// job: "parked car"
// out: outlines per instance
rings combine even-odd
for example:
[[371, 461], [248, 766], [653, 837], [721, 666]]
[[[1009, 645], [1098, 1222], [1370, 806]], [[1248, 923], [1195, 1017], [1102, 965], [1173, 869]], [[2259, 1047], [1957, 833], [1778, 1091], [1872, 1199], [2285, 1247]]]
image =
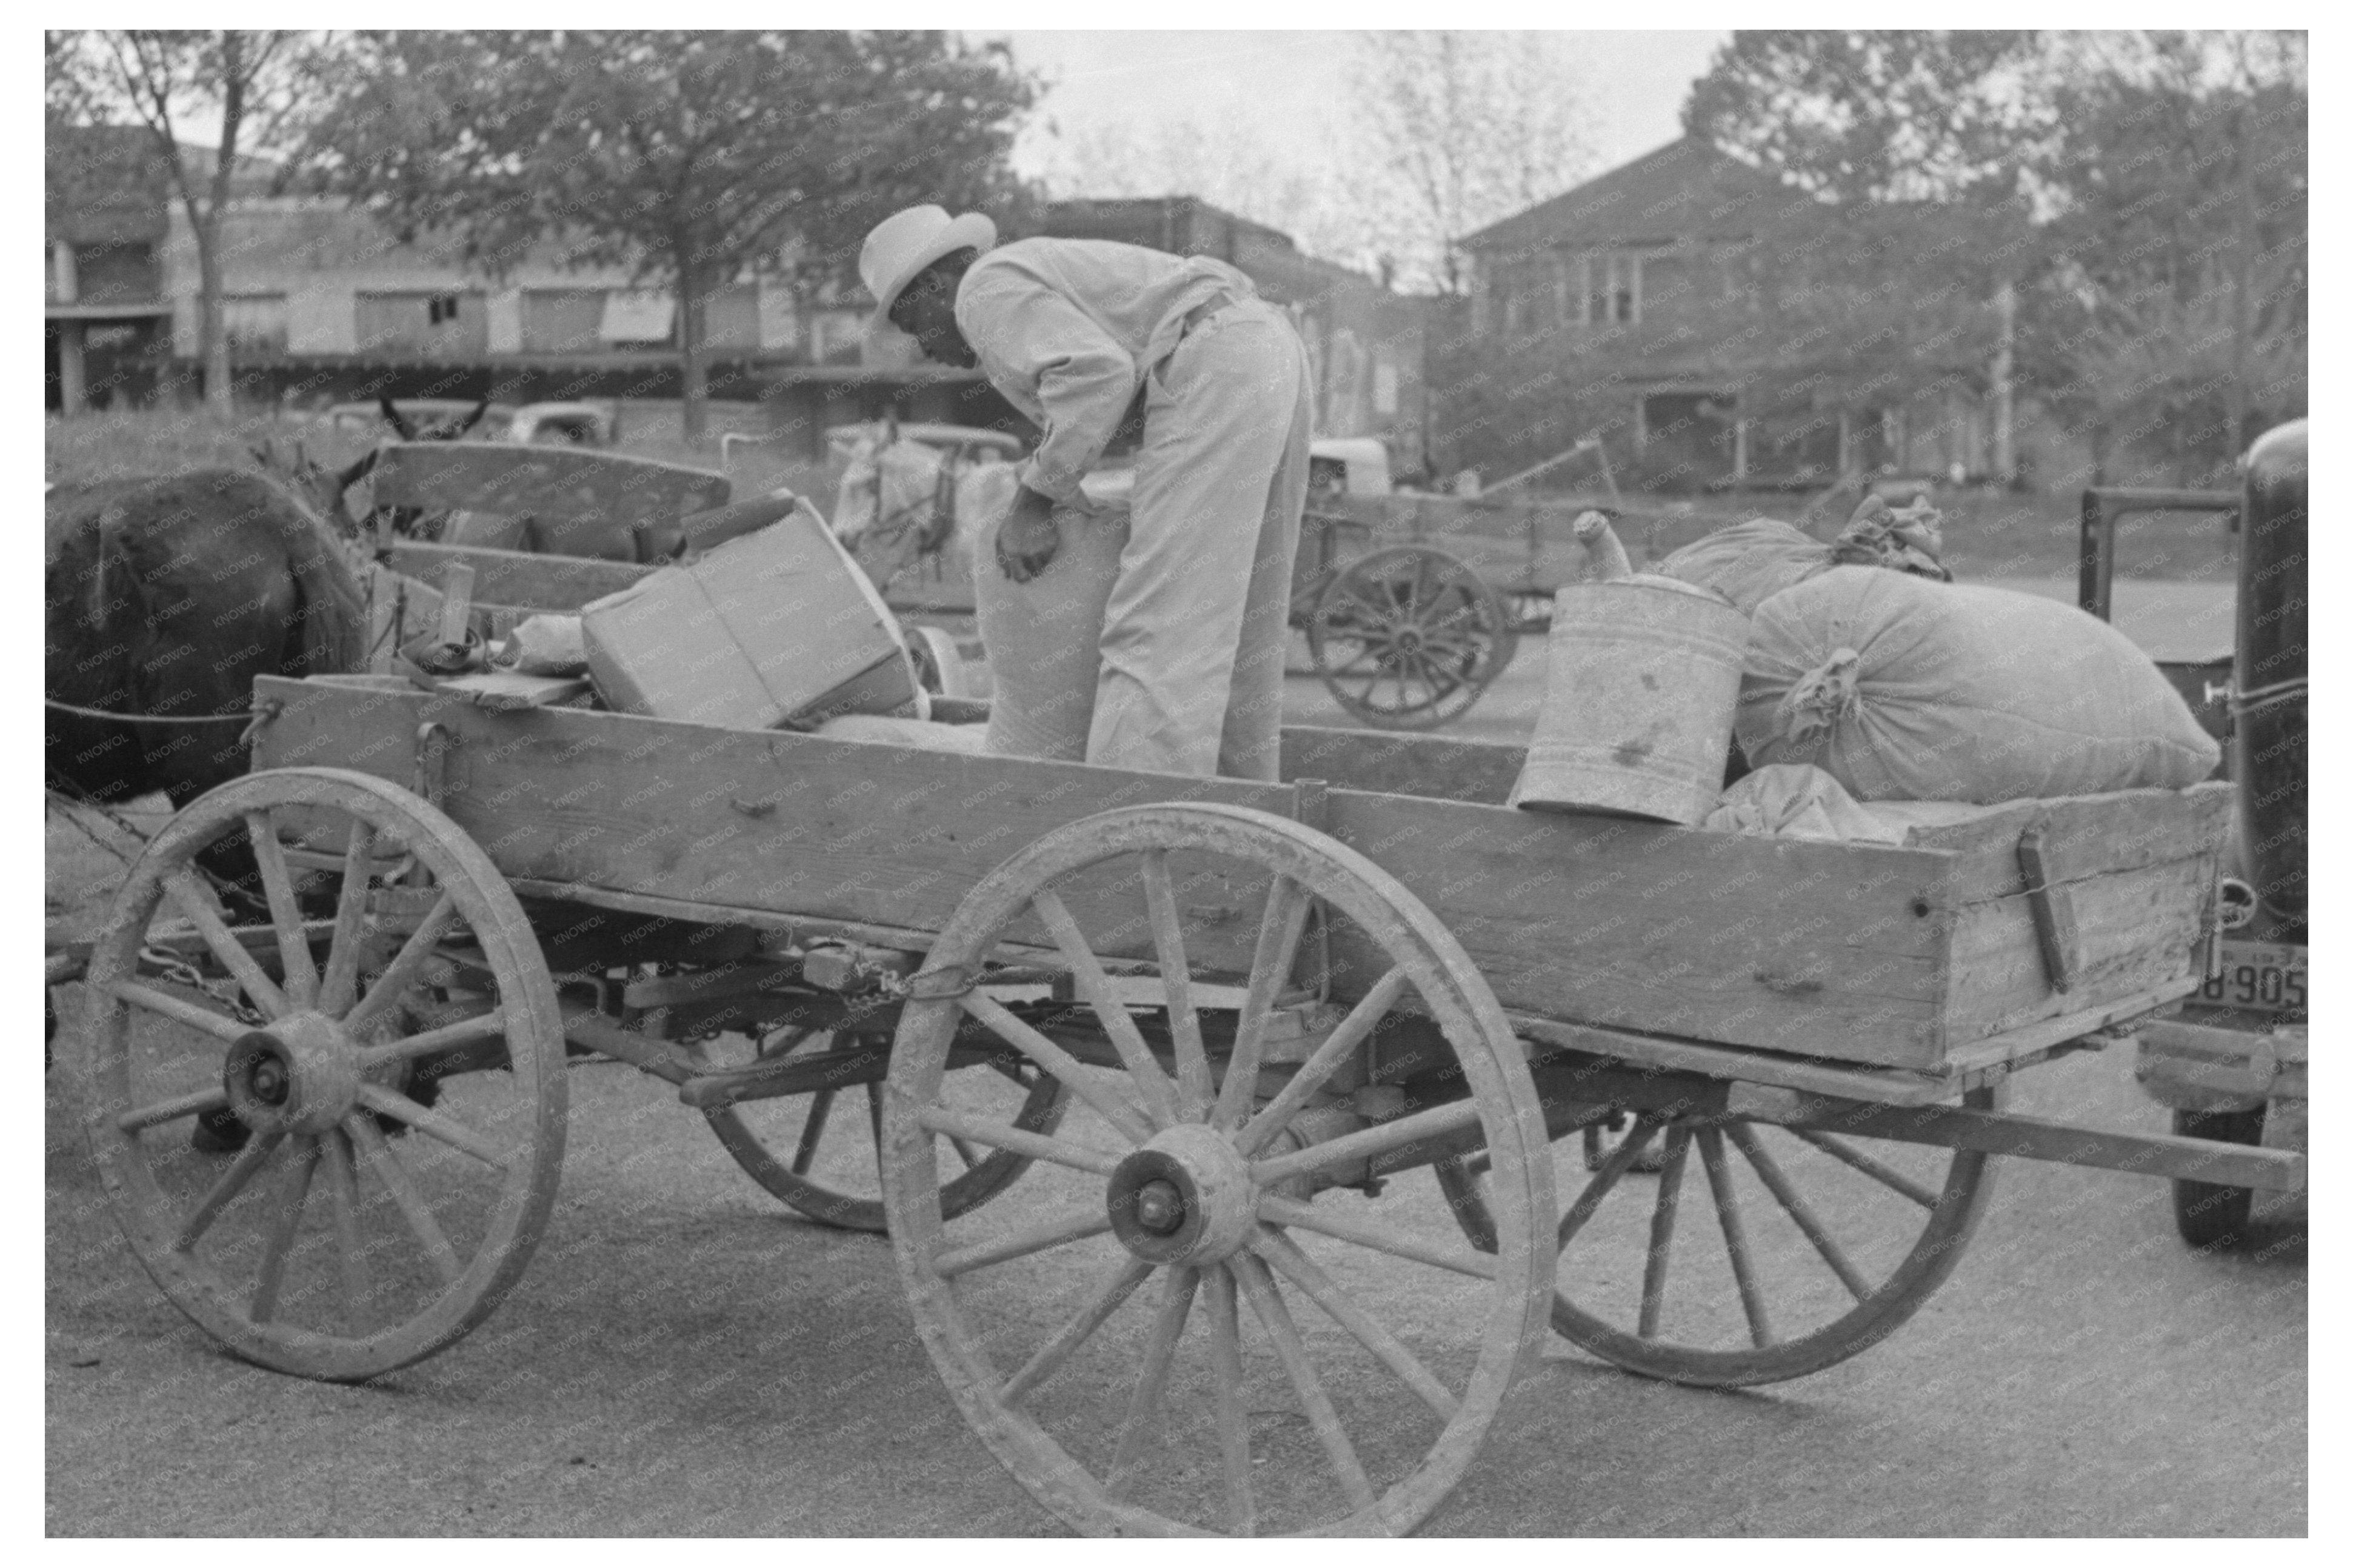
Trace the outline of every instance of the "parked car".
[[[611, 407], [578, 401], [549, 401], [516, 405], [493, 402], [467, 437], [471, 439], [524, 444], [565, 445], [602, 448], [615, 445], [617, 419]], [[374, 439], [396, 436], [375, 401], [337, 403], [318, 418], [333, 428]], [[480, 400], [437, 398], [396, 398], [398, 410], [418, 428], [459, 424], [473, 412]]]

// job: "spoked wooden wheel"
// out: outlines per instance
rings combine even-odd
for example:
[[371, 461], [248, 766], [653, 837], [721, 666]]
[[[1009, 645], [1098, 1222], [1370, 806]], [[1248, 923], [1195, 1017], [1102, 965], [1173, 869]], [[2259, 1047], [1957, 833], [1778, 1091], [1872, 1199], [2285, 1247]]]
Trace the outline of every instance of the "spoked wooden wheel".
[[[1551, 1277], [1551, 1182], [1532, 1084], [1505, 1018], [1461, 947], [1412, 895], [1365, 858], [1300, 825], [1242, 808], [1188, 805], [1110, 811], [1050, 833], [978, 884], [944, 930], [902, 1014], [885, 1097], [885, 1203], [902, 1279], [925, 1345], [972, 1426], [1021, 1483], [1071, 1526], [1090, 1533], [1406, 1532], [1430, 1513], [1466, 1468], [1523, 1359], [1540, 1342]], [[944, 1068], [960, 1032], [965, 1045], [1008, 1044], [1069, 1087], [1078, 1103], [1050, 1138], [959, 1113], [942, 1098]], [[1410, 1165], [1431, 1139], [1485, 1143], [1499, 1254], [1465, 1247], [1426, 1183], [1368, 1183], [1368, 1174]], [[1088, 1009], [1086, 1032], [969, 985], [1001, 938], [1059, 950]], [[1362, 998], [1322, 1016], [1329, 1033], [1270, 1045], [1268, 1026], [1318, 900], [1340, 992]], [[1038, 1163], [1014, 1200], [953, 1220], [944, 1213], [940, 1133], [1027, 1154]], [[1443, 1032], [1423, 1100], [1381, 1086], [1356, 1091], [1375, 1027], [1431, 1034]], [[1158, 977], [1109, 981], [1098, 955], [1156, 958]], [[1228, 906], [1269, 888], [1255, 931]]]
[[[1559, 1225], [1559, 1288], [1551, 1316], [1557, 1331], [1588, 1352], [1642, 1375], [1699, 1386], [1744, 1386], [1782, 1381], [1821, 1370], [1869, 1349], [1907, 1320], [1953, 1271], [1991, 1195], [1989, 1156], [1736, 1118], [1669, 1119], [1638, 1115], [1593, 1173], [1560, 1182], [1570, 1199]], [[1485, 1185], [1475, 1157], [1435, 1168], [1472, 1242], [1484, 1247]], [[1971, 1090], [1963, 1102], [1973, 1110], [1996, 1107], [2000, 1089]], [[1565, 1173], [1581, 1141], [1559, 1143]], [[1662, 1156], [1657, 1174], [1641, 1174], [1646, 1153]]]
[[1470, 566], [1448, 553], [1423, 546], [1405, 545], [1377, 551], [1340, 571], [1320, 595], [1308, 618], [1307, 636], [1315, 668], [1335, 697], [1353, 716], [1377, 728], [1414, 730], [1436, 726], [1465, 713], [1511, 659], [1517, 643], [1504, 600]]
[[[138, 1258], [176, 1306], [238, 1354], [283, 1371], [337, 1380], [364, 1379], [448, 1346], [490, 1313], [520, 1276], [545, 1224], [561, 1160], [565, 1109], [565, 1058], [554, 990], [523, 913], [489, 858], [438, 809], [381, 779], [339, 770], [291, 769], [254, 773], [212, 791], [173, 817], [127, 876], [90, 961], [90, 1016], [81, 1061], [88, 1135], [113, 1209]], [[210, 845], [249, 840], [274, 923], [244, 931], [225, 925], [190, 869], [194, 857]], [[142, 964], [142, 952], [175, 930], [192, 929], [222, 980], [206, 984], [196, 963]]]
[[[723, 1146], [764, 1189], [808, 1217], [843, 1228], [879, 1233], [886, 1228], [880, 1181], [883, 1085], [879, 1079], [839, 1089], [741, 1102], [705, 1112]], [[1060, 1081], [1031, 1063], [999, 1059], [952, 1072], [944, 1092], [962, 1113], [1005, 1123], [1027, 1134], [1051, 1134], [1059, 1124], [1069, 1095]], [[944, 1135], [949, 1179], [940, 1196], [944, 1213], [952, 1218], [1003, 1193], [1031, 1163], [1025, 1156]], [[790, 1028], [758, 1043], [744, 1038], [730, 1061], [722, 1047], [706, 1047], [706, 1055], [722, 1066], [746, 1066], [789, 1058], [820, 1065], [828, 1053], [848, 1054], [863, 1043], [819, 1032]]]

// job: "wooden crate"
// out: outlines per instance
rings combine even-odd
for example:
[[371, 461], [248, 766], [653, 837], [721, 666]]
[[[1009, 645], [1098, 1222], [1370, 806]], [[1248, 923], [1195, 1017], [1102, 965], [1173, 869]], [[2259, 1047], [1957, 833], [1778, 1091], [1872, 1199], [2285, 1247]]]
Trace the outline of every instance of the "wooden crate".
[[[1329, 790], [893, 748], [881, 763], [871, 745], [564, 710], [499, 715], [422, 692], [268, 679], [256, 690], [286, 705], [256, 742], [255, 766], [352, 766], [407, 784], [419, 724], [434, 721], [451, 732], [444, 806], [524, 891], [659, 914], [785, 927], [797, 916], [933, 932], [979, 878], [1056, 826], [1120, 805], [1195, 799], [1292, 814], [1307, 798], [1327, 830], [1395, 874], [1454, 931], [1509, 1009], [1529, 1015], [1819, 1058], [1933, 1071], [1999, 1036], [2027, 1050], [2093, 1026], [2118, 1005], [2192, 988], [2231, 806], [2227, 784], [2022, 805], [1900, 847], [1784, 840], [1582, 816], [1522, 813], [1493, 804], [1515, 770], [1517, 749], [1437, 739], [1295, 730], [1285, 736], [1292, 772], [1314, 771]], [[1234, 868], [1200, 865], [1182, 901], [1202, 928], [1190, 949], [1204, 964], [1244, 970], [1263, 889]], [[2035, 824], [2073, 925], [2070, 989], [2051, 985], [2016, 845]], [[1109, 951], [1149, 954], [1134, 889], [1105, 886], [1070, 900]], [[1370, 978], [1345, 940], [1335, 945], [1338, 992]], [[1457, 799], [1389, 793], [1451, 777]]]

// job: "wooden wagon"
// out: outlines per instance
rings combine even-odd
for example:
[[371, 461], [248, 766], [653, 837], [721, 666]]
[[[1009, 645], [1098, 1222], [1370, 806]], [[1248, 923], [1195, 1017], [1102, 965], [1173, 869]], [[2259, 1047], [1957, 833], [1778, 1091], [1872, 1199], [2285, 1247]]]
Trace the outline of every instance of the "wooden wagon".
[[[1518, 748], [1303, 728], [1285, 732], [1282, 783], [1181, 777], [551, 709], [498, 713], [378, 677], [259, 681], [255, 773], [194, 803], [161, 832], [124, 883], [91, 961], [79, 1066], [95, 1160], [132, 1248], [173, 1302], [239, 1356], [315, 1378], [364, 1379], [450, 1346], [513, 1289], [549, 1216], [565, 1140], [568, 1059], [617, 1058], [670, 1085], [764, 1187], [828, 1224], [888, 1232], [910, 1311], [949, 1391], [984, 1444], [1040, 1502], [1082, 1531], [1409, 1531], [1446, 1496], [1549, 1329], [1623, 1368], [1694, 1384], [1755, 1384], [1817, 1371], [1875, 1343], [1949, 1276], [1988, 1202], [1998, 1152], [2261, 1187], [2301, 1183], [2300, 1155], [2058, 1124], [2002, 1110], [2010, 1073], [2089, 1046], [2197, 988], [2206, 962], [2229, 785], [2015, 805], [1890, 846], [1792, 841], [1503, 807]], [[189, 873], [193, 855], [225, 837], [250, 842], [274, 924], [229, 929]], [[151, 939], [172, 914], [195, 931], [164, 952]], [[241, 1149], [199, 1152], [192, 1124]]]
[[1575, 518], [1597, 509], [1655, 555], [1735, 518], [1596, 501], [1397, 494], [1386, 496], [1329, 495], [1314, 500], [1305, 516], [1293, 580], [1293, 623], [1305, 633], [1314, 670], [1352, 718], [1380, 730], [1428, 730], [1467, 713], [1514, 658], [1521, 637], [1548, 630], [1554, 593], [1589, 574], [1588, 557], [1573, 532]]
[[[370, 669], [386, 673], [393, 655], [414, 637], [441, 635], [448, 584], [459, 584], [464, 610], [448, 629], [465, 624], [483, 638], [499, 638], [533, 613], [571, 613], [595, 599], [626, 589], [667, 563], [810, 508], [806, 500], [782, 490], [738, 500], [723, 473], [612, 453], [501, 445], [419, 443], [384, 448], [372, 473], [368, 578]], [[931, 627], [910, 627], [911, 649], [932, 690], [956, 689], [959, 664], [953, 639]], [[426, 514], [448, 517], [440, 539], [427, 542], [396, 531], [396, 521]]]

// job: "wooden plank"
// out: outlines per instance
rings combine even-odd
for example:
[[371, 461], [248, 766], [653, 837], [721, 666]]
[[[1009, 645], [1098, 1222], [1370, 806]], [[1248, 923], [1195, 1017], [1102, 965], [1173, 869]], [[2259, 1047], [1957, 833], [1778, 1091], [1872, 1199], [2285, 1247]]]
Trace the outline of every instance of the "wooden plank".
[[[1473, 956], [1504, 1005], [1548, 1016], [1813, 1056], [1920, 1068], [1933, 1067], [1940, 1045], [1947, 930], [1933, 898], [1950, 864], [1943, 853], [1715, 833], [1619, 819], [1334, 792], [1335, 836], [1376, 859], [1419, 894]], [[1335, 964], [1344, 970], [1371, 962], [1343, 929], [1335, 935]]]
[[1287, 725], [1282, 731], [1281, 777], [1286, 782], [1303, 778], [1321, 779], [1335, 789], [1402, 795], [1495, 805], [1503, 805], [1525, 761], [1525, 746], [1439, 736]]
[[1947, 1050], [2047, 1018], [2067, 1016], [2103, 998], [2145, 993], [2194, 978], [2202, 963], [2204, 935], [2200, 915], [2219, 868], [2214, 857], [2208, 855], [2078, 879], [2067, 884], [2073, 914], [2074, 954], [2072, 988], [2064, 994], [2052, 989], [2043, 965], [2030, 898], [2025, 894], [1970, 904], [1953, 915]]
[[674, 521], [687, 514], [724, 506], [731, 498], [731, 482], [721, 473], [616, 454], [549, 447], [470, 443], [416, 443], [385, 447], [371, 476], [375, 504], [475, 511], [507, 516], [524, 514], [560, 523], [628, 525], [654, 521]]
[[1686, 1072], [1900, 1106], [1933, 1104], [1958, 1091], [1949, 1076], [1862, 1067], [1783, 1056], [1749, 1047], [1714, 1045], [1624, 1030], [1562, 1023], [1522, 1014], [1510, 1015], [1516, 1033], [1541, 1048], [1530, 1051], [1531, 1061], [1540, 1061], [1546, 1051], [1571, 1050], [1671, 1071]]
[[2299, 1153], [2170, 1135], [2121, 1132], [2010, 1113], [1951, 1107], [1893, 1108], [1784, 1090], [1745, 1087], [1736, 1089], [1730, 1107], [1734, 1112], [1793, 1127], [2009, 1155], [2156, 1176], [2274, 1191], [2293, 1191], [2306, 1185], [2306, 1158]]
[[592, 684], [586, 677], [547, 677], [526, 675], [509, 670], [499, 670], [459, 677], [436, 682], [438, 690], [453, 693], [480, 707], [501, 711], [523, 710], [573, 703], [591, 694]]
[[387, 563], [395, 572], [429, 585], [440, 584], [446, 565], [456, 561], [471, 565], [475, 573], [473, 597], [479, 605], [556, 612], [573, 612], [587, 602], [633, 585], [657, 568], [625, 563], [561, 555], [544, 555], [479, 546], [402, 542], [392, 547]]
[[2080, 867], [2106, 871], [2159, 863], [2220, 848], [2230, 827], [2235, 786], [2212, 781], [2182, 790], [2138, 790], [2051, 800], [2009, 803], [1957, 823], [1912, 827], [1906, 842], [1910, 847], [1952, 849], [1965, 856], [1956, 869], [1967, 873], [1946, 889], [1956, 904], [2022, 893], [2025, 884], [2014, 855], [2019, 836], [2041, 817], [2044, 826], [2043, 853], [2063, 883]]

